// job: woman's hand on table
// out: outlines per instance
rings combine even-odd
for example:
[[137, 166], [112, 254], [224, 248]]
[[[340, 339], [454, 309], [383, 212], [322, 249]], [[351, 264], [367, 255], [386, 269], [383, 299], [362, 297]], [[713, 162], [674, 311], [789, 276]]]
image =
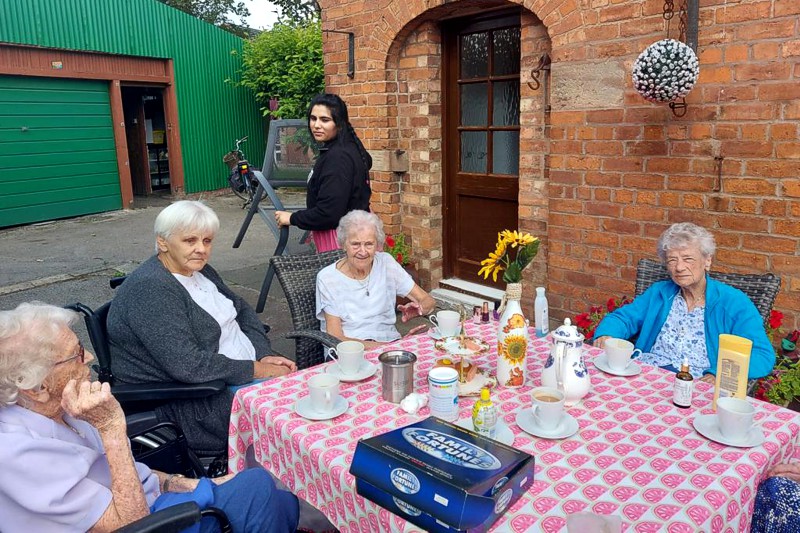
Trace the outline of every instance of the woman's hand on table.
[[271, 378], [286, 375], [296, 370], [296, 365], [291, 361], [282, 357], [272, 356], [268, 356], [254, 362], [254, 373], [253, 378], [258, 379]]
[[714, 374], [704, 374], [700, 379], [699, 377], [699, 381], [712, 384], [716, 384], [715, 383], [716, 378]]
[[771, 469], [768, 475], [771, 476], [780, 476], [788, 478], [796, 482], [800, 483], [800, 464], [793, 463], [791, 464], [780, 464], [776, 466]]
[[415, 335], [423, 332], [428, 330], [430, 325], [424, 324], [415, 327], [408, 331], [403, 337], [407, 337]]
[[414, 318], [421, 316], [424, 314], [420, 304], [412, 300], [411, 302], [397, 306], [397, 310], [402, 313], [401, 317], [401, 321], [404, 323]]
[[598, 338], [593, 341], [593, 346], [602, 349], [606, 340], [610, 338], [610, 336], [603, 336]]

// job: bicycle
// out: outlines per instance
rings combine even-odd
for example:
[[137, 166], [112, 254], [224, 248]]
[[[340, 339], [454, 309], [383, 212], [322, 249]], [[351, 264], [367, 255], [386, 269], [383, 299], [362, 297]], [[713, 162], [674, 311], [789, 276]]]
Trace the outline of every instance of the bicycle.
[[247, 141], [248, 136], [235, 140], [235, 149], [229, 152], [223, 157], [223, 161], [230, 169], [228, 180], [231, 189], [235, 195], [244, 201], [242, 208], [245, 208], [252, 203], [259, 184], [241, 147], [242, 144]]

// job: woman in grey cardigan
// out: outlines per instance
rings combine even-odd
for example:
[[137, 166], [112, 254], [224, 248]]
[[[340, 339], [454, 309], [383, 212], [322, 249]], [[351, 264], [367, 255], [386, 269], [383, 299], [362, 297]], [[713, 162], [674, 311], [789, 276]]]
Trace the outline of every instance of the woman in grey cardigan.
[[[157, 217], [155, 227], [157, 254], [140, 265], [119, 288], [111, 306], [107, 321], [112, 358], [112, 371], [119, 382], [136, 383], [182, 382], [191, 384], [221, 379], [230, 385], [240, 385], [258, 378], [269, 378], [296, 371], [295, 363], [283, 357], [273, 355], [264, 327], [251, 307], [228, 288], [214, 269], [208, 265], [214, 237], [219, 227], [219, 221], [213, 210], [200, 202], [179, 201], [164, 209]], [[214, 453], [227, 448], [229, 420], [233, 392], [227, 390], [209, 398], [173, 401], [156, 409], [159, 418], [177, 423], [183, 430], [191, 447], [200, 453]]]

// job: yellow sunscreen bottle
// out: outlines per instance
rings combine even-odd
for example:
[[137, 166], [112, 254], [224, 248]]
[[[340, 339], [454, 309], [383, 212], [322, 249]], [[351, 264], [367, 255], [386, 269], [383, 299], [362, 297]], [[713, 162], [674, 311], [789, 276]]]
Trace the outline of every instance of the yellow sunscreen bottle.
[[718, 397], [734, 397], [744, 399], [746, 395], [749, 367], [749, 362], [753, 344], [751, 340], [739, 336], [727, 334], [719, 334], [719, 347], [713, 405], [715, 411]]

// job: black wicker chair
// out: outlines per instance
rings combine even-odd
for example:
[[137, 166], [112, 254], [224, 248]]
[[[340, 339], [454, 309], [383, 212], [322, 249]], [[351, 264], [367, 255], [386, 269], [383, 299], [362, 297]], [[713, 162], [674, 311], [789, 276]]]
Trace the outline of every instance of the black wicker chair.
[[316, 276], [321, 269], [344, 257], [342, 249], [316, 254], [275, 256], [270, 259], [271, 264], [274, 269], [287, 300], [291, 314], [294, 331], [287, 333], [286, 337], [295, 339], [297, 369], [307, 368], [322, 363], [324, 359], [322, 346], [335, 346], [340, 340], [320, 330], [320, 322], [316, 317]]
[[[770, 273], [764, 274], [749, 274], [727, 273], [712, 271], [708, 274], [716, 280], [726, 283], [744, 292], [753, 302], [763, 319], [767, 322], [777, 295], [780, 290], [781, 278]], [[651, 259], [642, 259], [638, 262], [635, 289], [635, 295], [639, 296], [655, 282], [670, 279], [668, 272], [663, 264]]]

